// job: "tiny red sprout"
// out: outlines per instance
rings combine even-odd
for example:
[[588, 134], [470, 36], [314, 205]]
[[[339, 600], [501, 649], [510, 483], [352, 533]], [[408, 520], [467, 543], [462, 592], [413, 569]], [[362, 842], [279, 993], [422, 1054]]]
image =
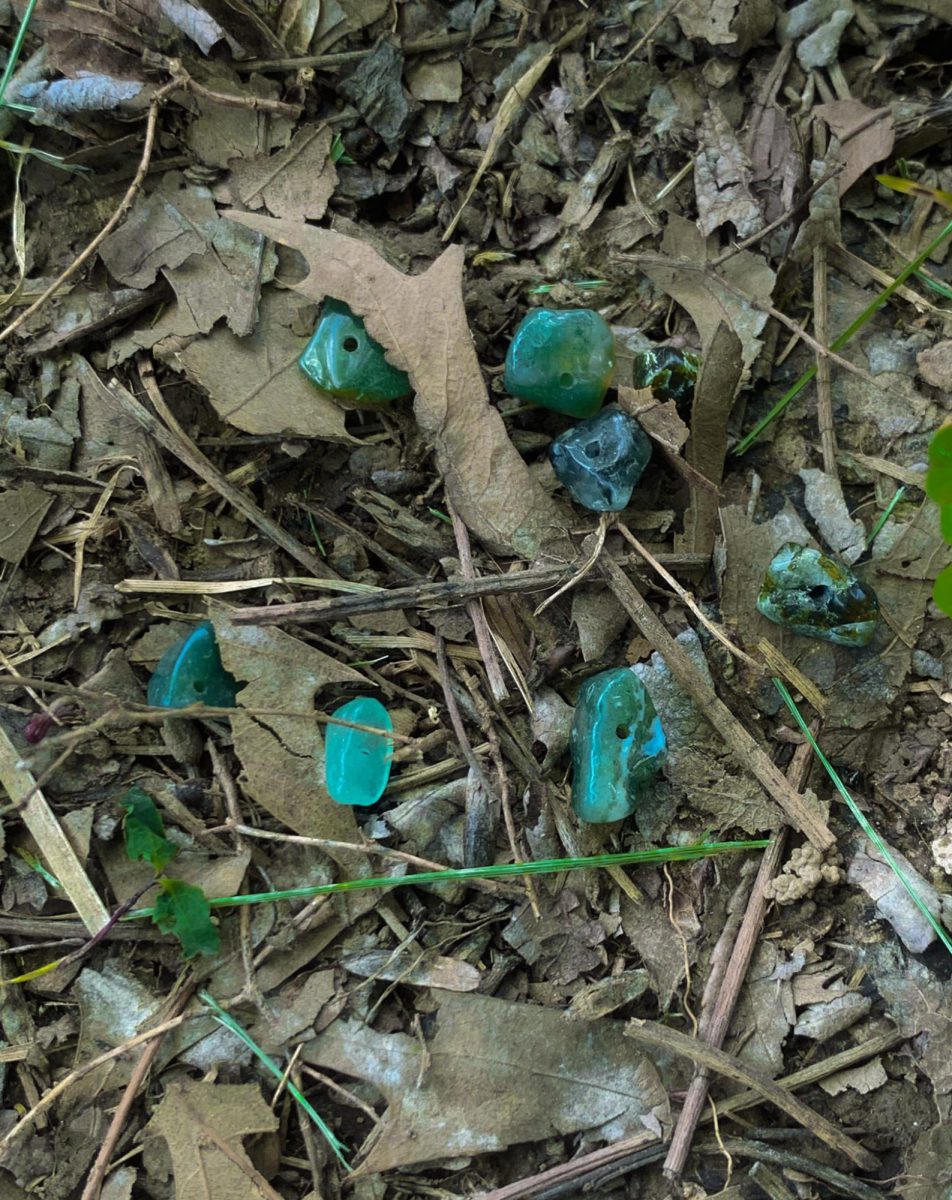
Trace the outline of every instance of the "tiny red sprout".
[[45, 738], [53, 724], [53, 718], [45, 712], [33, 714], [24, 729], [25, 740], [31, 745], [40, 743]]

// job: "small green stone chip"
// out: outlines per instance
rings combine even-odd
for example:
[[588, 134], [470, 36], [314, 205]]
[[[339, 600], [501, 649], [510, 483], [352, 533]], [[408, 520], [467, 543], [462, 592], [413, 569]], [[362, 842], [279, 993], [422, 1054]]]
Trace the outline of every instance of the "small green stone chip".
[[[324, 752], [326, 786], [329, 794], [336, 803], [364, 807], [376, 803], [384, 793], [390, 776], [393, 742], [389, 737], [330, 723], [326, 728]], [[336, 709], [332, 715], [339, 719], [379, 729], [385, 733], [392, 733], [393, 723], [387, 710], [376, 698], [363, 696], [355, 698]]]

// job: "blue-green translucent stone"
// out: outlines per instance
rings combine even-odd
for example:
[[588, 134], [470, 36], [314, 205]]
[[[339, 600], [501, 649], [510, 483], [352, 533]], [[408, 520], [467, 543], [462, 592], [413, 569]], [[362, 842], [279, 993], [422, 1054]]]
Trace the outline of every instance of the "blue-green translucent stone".
[[866, 646], [872, 638], [879, 618], [878, 600], [872, 589], [862, 584], [848, 567], [816, 549], [787, 542], [769, 564], [756, 606], [764, 616], [798, 634], [848, 646]]
[[[367, 806], [376, 803], [383, 794], [390, 776], [393, 745], [391, 738], [330, 723], [326, 728], [324, 752], [327, 791], [333, 800], [341, 804]], [[357, 697], [336, 709], [332, 715], [337, 718], [389, 732], [393, 729], [392, 720], [386, 708], [374, 697]]]
[[616, 512], [626, 508], [635, 487], [651, 457], [651, 443], [636, 420], [614, 405], [609, 405], [595, 416], [575, 425], [555, 439], [550, 445], [549, 454], [556, 476], [580, 505], [597, 512]]
[[238, 682], [223, 666], [212, 624], [204, 620], [181, 640], [168, 649], [160, 659], [149, 681], [147, 695], [149, 705], [179, 709], [199, 702], [214, 707], [235, 707]]
[[525, 316], [514, 333], [505, 361], [504, 386], [514, 396], [565, 415], [582, 418], [592, 416], [600, 407], [614, 371], [614, 338], [611, 328], [597, 312], [588, 309], [566, 310], [534, 309]]
[[334, 299], [327, 299], [323, 306], [322, 316], [311, 339], [298, 360], [303, 372], [321, 389], [339, 399], [358, 405], [382, 405], [406, 395], [412, 390], [407, 374], [387, 361], [383, 348], [368, 333], [362, 319], [354, 315], [347, 305]]
[[652, 700], [640, 679], [629, 668], [617, 668], [602, 672], [586, 680], [579, 691], [570, 742], [573, 767], [572, 800], [574, 811], [581, 820], [592, 823], [612, 822], [627, 817], [636, 807], [640, 790], [658, 771], [665, 758], [666, 739]]
[[665, 401], [672, 400], [681, 405], [692, 400], [701, 364], [700, 358], [689, 351], [680, 352], [668, 347], [659, 347], [636, 354], [633, 363], [633, 386], [637, 388], [650, 388], [658, 399]]

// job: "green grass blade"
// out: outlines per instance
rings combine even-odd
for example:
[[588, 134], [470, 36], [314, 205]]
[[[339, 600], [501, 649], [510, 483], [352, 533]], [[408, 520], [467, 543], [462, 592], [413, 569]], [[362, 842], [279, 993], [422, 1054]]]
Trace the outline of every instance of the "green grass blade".
[[883, 512], [875, 524], [867, 538], [866, 543], [867, 547], [871, 546], [905, 493], [906, 489], [905, 485], [899, 487]]
[[0, 80], [0, 105], [4, 104], [4, 98], [22, 49], [30, 21], [38, 0], [28, 0], [15, 38], [8, 57], [6, 65]]
[[[234, 1034], [247, 1046], [270, 1073], [280, 1081], [284, 1079], [284, 1072], [254, 1041], [249, 1034], [234, 1017], [220, 1007], [211, 995], [206, 991], [200, 991], [198, 996], [210, 1010], [215, 1020]], [[295, 1100], [305, 1111], [326, 1140], [338, 1159], [347, 1171], [352, 1170], [345, 1156], [347, 1148], [336, 1136], [293, 1082], [289, 1078], [285, 1083], [289, 1092]]]
[[952, 956], [952, 941], [941, 924], [930, 910], [905, 874], [880, 836], [869, 822], [843, 784], [838, 774], [823, 753], [782, 680], [774, 677], [773, 682], [811, 747], [863, 832], [875, 846], [947, 950]]
[[[564, 858], [417, 873], [403, 876], [389, 876], [357, 879], [322, 885], [209, 899], [211, 907], [231, 907], [298, 899], [309, 899], [318, 895], [343, 893], [352, 891], [435, 883], [447, 883], [592, 869], [603, 867], [678, 861], [689, 861], [715, 854], [766, 848], [769, 844], [769, 838], [732, 842], [697, 843], [687, 846], [667, 847], [578, 858]], [[126, 920], [152, 917], [152, 908], [142, 908], [128, 914]]]
[[[887, 287], [858, 315], [856, 319], [831, 342], [829, 349], [836, 353], [852, 338], [907, 279], [915, 273], [952, 233], [952, 221], [950, 221], [916, 258], [910, 261]], [[804, 372], [796, 382], [771, 409], [741, 440], [732, 452], [736, 455], [744, 454], [759, 436], [816, 375], [817, 368], [815, 364]]]

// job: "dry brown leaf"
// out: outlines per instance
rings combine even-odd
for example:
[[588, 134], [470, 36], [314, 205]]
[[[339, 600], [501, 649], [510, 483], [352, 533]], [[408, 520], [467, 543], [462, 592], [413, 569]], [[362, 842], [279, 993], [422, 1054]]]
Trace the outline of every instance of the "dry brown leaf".
[[241, 1139], [249, 1134], [276, 1131], [278, 1124], [277, 1117], [265, 1102], [257, 1085], [230, 1085], [193, 1081], [168, 1083], [161, 1101], [146, 1129], [146, 1134], [161, 1136], [168, 1144], [176, 1185], [176, 1200], [260, 1200], [263, 1194], [256, 1180], [261, 1178], [242, 1146]]
[[311, 269], [309, 275], [294, 287], [315, 303], [330, 295], [343, 301], [364, 319], [371, 335], [384, 346], [392, 363], [408, 372], [415, 390], [414, 413], [423, 433], [434, 444], [437, 464], [455, 508], [471, 531], [491, 550], [533, 558], [543, 543], [555, 541], [570, 521], [566, 513], [534, 478], [510, 441], [500, 414], [490, 405], [475, 352], [462, 298], [463, 248], [451, 246], [421, 275], [405, 276], [385, 262], [368, 244], [329, 230], [229, 210], [224, 215], [302, 253]]
[[726, 223], [732, 223], [738, 235], [744, 239], [759, 231], [764, 223], [760, 207], [750, 192], [751, 165], [737, 135], [718, 106], [706, 109], [701, 122], [699, 147], [695, 159], [694, 179], [698, 211], [698, 227], [703, 235], [709, 235]]
[[19, 487], [0, 494], [0, 559], [16, 564], [22, 559], [29, 549], [53, 500], [43, 489], [32, 483], [27, 483]]
[[337, 170], [329, 154], [334, 134], [326, 125], [299, 128], [288, 147], [275, 154], [262, 154], [250, 159], [239, 160], [233, 164], [230, 181], [238, 199], [253, 211], [265, 207], [273, 216], [301, 221], [322, 219], [337, 184]]
[[304, 1046], [306, 1061], [370, 1080], [389, 1100], [379, 1135], [360, 1170], [374, 1172], [463, 1154], [484, 1153], [515, 1144], [587, 1130], [613, 1139], [648, 1128], [662, 1136], [670, 1120], [667, 1096], [652, 1061], [626, 1043], [620, 1023], [605, 1019], [585, 1026], [567, 1020], [561, 1011], [473, 994], [448, 992], [441, 995], [435, 1035], [427, 1045], [405, 1034], [382, 1034], [357, 1021], [337, 1021], [324, 1033]]
[[[231, 721], [235, 749], [245, 771], [244, 788], [254, 801], [298, 834], [355, 842], [359, 833], [351, 808], [332, 802], [324, 784], [322, 728], [313, 720], [315, 691], [329, 683], [364, 683], [363, 675], [278, 629], [232, 625], [225, 614], [213, 610], [211, 615], [225, 668], [246, 685], [238, 692], [238, 709]], [[253, 715], [255, 709], [281, 710], [302, 716]]]
[[818, 106], [814, 111], [829, 127], [840, 143], [838, 156], [845, 166], [837, 179], [838, 193], [842, 196], [871, 166], [888, 158], [892, 151], [895, 137], [894, 118], [889, 108], [871, 109], [857, 100], [845, 99]]
[[345, 411], [305, 377], [296, 363], [305, 343], [295, 329], [310, 306], [293, 293], [268, 287], [262, 294], [256, 328], [248, 337], [238, 338], [228, 328], [218, 327], [207, 336], [194, 338], [183, 346], [177, 341], [171, 343], [167, 352], [160, 355], [206, 391], [218, 415], [245, 432], [256, 434], [287, 433], [333, 441], [354, 441], [345, 430]]

